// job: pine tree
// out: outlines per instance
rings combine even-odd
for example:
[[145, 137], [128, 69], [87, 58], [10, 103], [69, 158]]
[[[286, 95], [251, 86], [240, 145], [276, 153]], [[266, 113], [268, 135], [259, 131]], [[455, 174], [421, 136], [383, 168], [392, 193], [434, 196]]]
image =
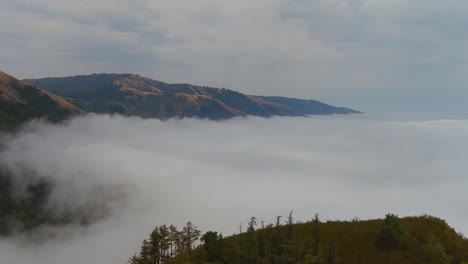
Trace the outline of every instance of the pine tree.
[[246, 250], [247, 252], [247, 263], [250, 264], [255, 264], [257, 260], [258, 253], [258, 249], [256, 235], [255, 228], [257, 224], [256, 218], [255, 217], [251, 217], [251, 218], [248, 225], [247, 232]]
[[286, 222], [287, 226], [287, 239], [290, 240], [293, 238], [293, 211], [290, 211], [289, 216], [288, 214], [288, 218]]
[[265, 227], [263, 219], [261, 222], [261, 228], [258, 232], [257, 240], [258, 248], [258, 255], [259, 257], [260, 263], [265, 264], [266, 262], [266, 233]]
[[159, 247], [160, 252], [159, 255], [160, 259], [160, 263], [167, 263], [167, 262], [169, 258], [170, 257], [168, 252], [169, 248], [169, 238], [170, 232], [166, 225], [164, 225], [159, 227], [160, 242]]
[[203, 244], [203, 248], [206, 254], [206, 260], [210, 262], [221, 262], [222, 260], [222, 242], [223, 238], [222, 235], [212, 231], [207, 231], [201, 238], [201, 240]]
[[280, 244], [281, 242], [281, 216], [277, 216], [276, 218], [276, 222], [272, 238], [271, 259], [271, 263], [275, 264], [279, 264], [280, 260], [279, 259], [282, 254], [282, 249]]
[[197, 229], [198, 228], [189, 221], [183, 229], [182, 234], [182, 240], [184, 244], [185, 249], [188, 253], [188, 257], [189, 261], [191, 260], [191, 256], [193, 247], [195, 243], [199, 238], [201, 233], [201, 231]]
[[173, 258], [176, 250], [176, 241], [178, 233], [178, 232], [177, 228], [173, 225], [170, 225], [169, 230], [169, 239], [168, 239], [170, 250], [169, 254], [170, 258]]
[[319, 254], [319, 238], [320, 240], [319, 227], [320, 222], [319, 218], [319, 214], [315, 214], [314, 221], [313, 219], [314, 231], [314, 242], [312, 252], [313, 255], [318, 256]]
[[133, 255], [135, 256], [130, 257], [127, 263], [128, 264], [139, 264], [141, 263], [140, 259], [137, 255]]
[[143, 241], [140, 249], [140, 253], [138, 257], [139, 261], [138, 263], [141, 264], [152, 264], [152, 256], [151, 249], [151, 245], [146, 239], [144, 240]]
[[161, 256], [161, 250], [160, 248], [161, 238], [158, 227], [154, 228], [150, 235], [149, 242], [150, 246], [151, 264], [160, 264]]

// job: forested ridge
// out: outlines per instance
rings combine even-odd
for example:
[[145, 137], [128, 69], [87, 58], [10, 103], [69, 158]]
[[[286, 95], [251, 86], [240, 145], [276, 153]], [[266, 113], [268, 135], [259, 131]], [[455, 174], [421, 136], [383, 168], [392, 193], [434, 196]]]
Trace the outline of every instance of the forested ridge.
[[226, 237], [214, 231], [201, 232], [195, 225], [189, 222], [180, 231], [173, 225], [168, 226], [164, 225], [156, 227], [142, 243], [140, 251], [128, 260], [127, 264], [187, 264], [191, 263], [261, 264], [289, 264], [298, 263], [303, 264], [368, 263], [377, 264], [381, 263], [462, 264], [468, 264], [468, 241], [463, 234], [454, 230], [444, 220], [427, 215], [401, 218], [393, 214], [387, 214], [384, 219], [340, 221], [331, 221], [321, 222], [317, 214], [310, 222], [295, 222], [291, 211], [285, 221], [278, 215], [274, 224], [267, 224], [252, 217], [249, 222], [245, 231], [240, 230], [238, 234]]

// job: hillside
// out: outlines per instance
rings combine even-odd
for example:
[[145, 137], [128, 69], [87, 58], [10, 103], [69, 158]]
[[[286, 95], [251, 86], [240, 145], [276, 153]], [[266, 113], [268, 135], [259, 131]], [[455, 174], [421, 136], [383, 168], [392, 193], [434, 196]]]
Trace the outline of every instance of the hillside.
[[[460, 233], [455, 232], [444, 220], [429, 216], [399, 218], [395, 215], [389, 214], [384, 219], [322, 222], [316, 216], [312, 221], [304, 223], [293, 223], [291, 213], [286, 222], [281, 224], [279, 217], [276, 223], [264, 226], [252, 218], [249, 222], [245, 232], [224, 238], [216, 232], [208, 231], [202, 236], [200, 231], [190, 221], [180, 232], [173, 226], [165, 226], [156, 227], [142, 244], [140, 253], [129, 259], [128, 264], [171, 263], [183, 263], [270, 264], [283, 264], [292, 263], [311, 264], [315, 263], [330, 264], [342, 263], [351, 264], [420, 264], [468, 264], [468, 240]], [[263, 227], [257, 229], [258, 224]]]
[[257, 98], [265, 100], [271, 102], [286, 105], [295, 110], [298, 114], [309, 115], [324, 115], [332, 113], [336, 114], [340, 114], [359, 113], [359, 112], [348, 108], [340, 107], [336, 107], [314, 100], [307, 100], [292, 98], [281, 97], [275, 96], [256, 96]]
[[164, 119], [174, 117], [195, 117], [215, 119], [224, 119], [239, 116], [251, 115], [265, 117], [276, 116], [298, 116], [318, 114], [339, 114], [358, 113], [350, 109], [335, 107], [311, 100], [304, 100], [279, 97], [270, 97], [250, 96], [231, 90], [223, 88], [216, 88], [186, 84], [169, 84], [133, 74], [94, 74], [59, 78], [29, 79], [23, 81], [45, 89], [66, 98], [73, 99], [76, 105], [87, 112], [106, 113], [117, 113], [127, 115], [136, 115], [142, 117], [152, 117]]
[[22, 122], [30, 119], [44, 117], [54, 122], [62, 120], [73, 114], [82, 113], [81, 110], [61, 97], [49, 92], [24, 83], [9, 75], [0, 71], [0, 129], [10, 128], [16, 126]]

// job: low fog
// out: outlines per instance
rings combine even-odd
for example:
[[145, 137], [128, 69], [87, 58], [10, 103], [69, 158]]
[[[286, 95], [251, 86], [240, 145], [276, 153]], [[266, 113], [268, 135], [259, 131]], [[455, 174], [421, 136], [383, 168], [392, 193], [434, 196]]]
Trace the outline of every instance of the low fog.
[[[238, 232], [240, 223], [246, 223], [251, 215], [270, 223], [278, 215], [286, 216], [292, 209], [296, 220], [307, 221], [317, 212], [323, 220], [341, 220], [379, 218], [390, 212], [403, 216], [428, 214], [443, 218], [458, 231], [468, 233], [468, 211], [462, 209], [468, 202], [466, 191], [468, 184], [466, 156], [468, 148], [468, 120], [407, 121], [385, 120], [363, 115], [298, 118], [244, 118], [220, 122], [187, 119], [166, 121], [99, 115], [87, 115], [57, 126], [35, 120], [14, 136], [3, 134], [3, 151], [0, 155], [0, 166], [20, 175], [19, 171], [26, 169], [53, 178], [56, 183], [49, 206], [83, 208], [95, 203], [106, 209], [105, 217], [89, 226], [72, 225], [52, 230], [57, 236], [33, 241], [20, 235], [0, 241], [0, 263], [18, 264], [29, 263], [45, 264], [64, 263], [123, 263], [138, 250], [140, 243], [156, 225], [173, 224], [180, 226], [190, 220], [203, 231], [213, 230], [228, 235]], [[47, 226], [37, 232], [50, 231]]]

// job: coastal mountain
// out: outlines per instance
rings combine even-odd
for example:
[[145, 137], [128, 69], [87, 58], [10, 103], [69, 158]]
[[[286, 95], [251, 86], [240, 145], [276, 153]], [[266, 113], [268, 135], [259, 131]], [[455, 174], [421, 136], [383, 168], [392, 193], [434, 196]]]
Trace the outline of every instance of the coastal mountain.
[[256, 96], [247, 95], [231, 90], [223, 88], [216, 88], [186, 84], [169, 84], [133, 74], [94, 74], [59, 78], [27, 79], [23, 82], [40, 87], [65, 98], [87, 112], [134, 115], [146, 118], [156, 118], [165, 119], [173, 117], [196, 117], [213, 119], [217, 120], [249, 115], [266, 117], [275, 116], [296, 116], [332, 114], [342, 114], [357, 113], [357, 111], [345, 108], [336, 107], [312, 100], [306, 100], [278, 97]]
[[39, 89], [31, 85], [25, 83], [5, 73], [0, 71], [0, 129], [4, 129], [12, 127], [19, 124], [24, 121], [34, 118], [44, 117], [53, 122], [61, 121], [71, 115], [74, 114], [82, 113], [83, 111], [63, 98], [43, 89]]
[[174, 117], [192, 117], [219, 120], [248, 115], [265, 117], [278, 116], [297, 116], [358, 113], [358, 111], [341, 107], [335, 107], [318, 101], [270, 96], [257, 96], [247, 95], [228, 89], [193, 85], [184, 83], [180, 84], [169, 84], [133, 74], [96, 74], [57, 78], [29, 79], [21, 81], [5, 73], [0, 71], [0, 129], [12, 128], [27, 120], [44, 117], [53, 122], [58, 122], [76, 114], [92, 113], [118, 114], [148, 118], [166, 119]]

